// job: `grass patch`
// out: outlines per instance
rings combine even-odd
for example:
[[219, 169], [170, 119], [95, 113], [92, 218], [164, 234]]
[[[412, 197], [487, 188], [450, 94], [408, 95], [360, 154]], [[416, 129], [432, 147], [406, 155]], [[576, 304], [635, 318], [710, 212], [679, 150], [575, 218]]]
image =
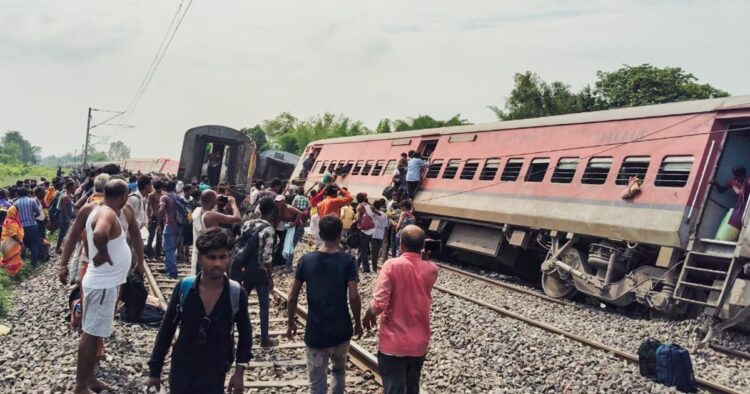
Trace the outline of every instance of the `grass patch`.
[[44, 177], [50, 180], [56, 175], [56, 169], [52, 167], [34, 165], [12, 164], [0, 163], [0, 187], [15, 185], [15, 182], [20, 179], [37, 179], [41, 177]]
[[5, 272], [4, 270], [0, 270], [0, 317], [5, 317], [9, 312], [11, 307], [10, 296], [11, 291], [10, 287], [11, 283], [11, 280]]

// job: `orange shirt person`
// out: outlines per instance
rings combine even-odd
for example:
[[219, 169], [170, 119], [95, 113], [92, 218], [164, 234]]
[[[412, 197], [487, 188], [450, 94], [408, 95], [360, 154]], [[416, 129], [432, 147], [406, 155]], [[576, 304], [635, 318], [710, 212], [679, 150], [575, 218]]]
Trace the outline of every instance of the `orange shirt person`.
[[345, 189], [340, 189], [336, 184], [329, 184], [326, 188], [326, 198], [317, 205], [317, 210], [319, 217], [322, 217], [330, 214], [339, 217], [339, 215], [341, 208], [349, 204], [353, 201], [353, 198], [349, 192]]

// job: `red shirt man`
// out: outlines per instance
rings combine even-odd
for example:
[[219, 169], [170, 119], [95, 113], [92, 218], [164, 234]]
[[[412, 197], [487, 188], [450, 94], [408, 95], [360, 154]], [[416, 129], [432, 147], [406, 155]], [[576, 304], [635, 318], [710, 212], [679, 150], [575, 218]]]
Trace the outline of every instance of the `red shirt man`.
[[430, 323], [431, 292], [437, 278], [438, 269], [436, 265], [421, 258], [421, 252], [424, 246], [425, 232], [417, 226], [411, 225], [404, 228], [401, 233], [401, 245], [402, 255], [385, 262], [378, 276], [373, 293], [373, 299], [364, 319], [364, 325], [368, 330], [376, 324], [376, 315], [383, 314], [380, 322], [378, 362], [382, 377], [385, 392], [418, 393], [421, 370], [428, 348], [431, 334]]

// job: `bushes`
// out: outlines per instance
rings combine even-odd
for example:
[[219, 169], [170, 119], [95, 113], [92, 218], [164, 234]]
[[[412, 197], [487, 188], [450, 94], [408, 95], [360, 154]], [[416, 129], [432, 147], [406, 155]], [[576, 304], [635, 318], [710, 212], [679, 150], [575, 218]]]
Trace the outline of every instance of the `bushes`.
[[50, 181], [56, 174], [56, 168], [34, 165], [13, 164], [1, 163], [0, 164], [0, 187], [3, 187], [15, 184], [16, 181], [20, 179], [45, 177]]

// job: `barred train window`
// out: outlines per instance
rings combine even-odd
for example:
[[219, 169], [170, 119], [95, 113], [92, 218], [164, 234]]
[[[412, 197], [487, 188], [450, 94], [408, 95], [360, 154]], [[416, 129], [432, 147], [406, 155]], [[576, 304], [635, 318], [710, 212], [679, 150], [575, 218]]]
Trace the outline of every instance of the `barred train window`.
[[472, 180], [476, 173], [481, 160], [471, 159], [467, 160], [461, 173], [460, 179], [465, 180]]
[[326, 170], [328, 166], [329, 161], [324, 161], [322, 165], [319, 170], [319, 174], [323, 174]]
[[377, 161], [373, 169], [371, 175], [373, 176], [379, 176], [385, 164], [385, 162], [384, 160], [380, 160], [378, 161]]
[[655, 186], [664, 187], [681, 187], [686, 186], [694, 160], [693, 156], [668, 156], [663, 159], [655, 180]]
[[328, 167], [328, 171], [332, 173], [334, 173], [334, 171], [336, 167], [336, 161], [331, 161], [331, 162]]
[[524, 159], [522, 158], [512, 158], [507, 161], [503, 172], [501, 176], [501, 181], [506, 182], [512, 181], [516, 181], [520, 174], [523, 165]]
[[444, 172], [442, 176], [443, 179], [453, 179], [455, 176], [458, 170], [458, 168], [460, 164], [460, 159], [450, 159], [446, 165]]
[[368, 175], [373, 166], [374, 161], [372, 160], [368, 160], [365, 164], [363, 169], [362, 170], [361, 175]]
[[613, 157], [595, 157], [590, 159], [581, 180], [582, 184], [604, 184], [610, 171], [613, 161]]
[[395, 172], [396, 164], [396, 160], [389, 160], [386, 165], [382, 175], [387, 176], [391, 175]]
[[552, 175], [551, 182], [556, 183], [571, 183], [575, 174], [579, 161], [579, 159], [570, 157], [571, 158], [560, 158], [554, 171]]
[[541, 182], [544, 178], [550, 162], [550, 158], [536, 158], [532, 160], [527, 172], [525, 179], [526, 182]]
[[618, 185], [627, 185], [630, 176], [636, 176], [643, 181], [644, 179], [650, 164], [650, 157], [646, 156], [632, 156], [630, 157], [626, 157], [623, 162], [615, 182]]
[[320, 162], [322, 161], [316, 161], [313, 166], [310, 172], [312, 174], [316, 173], [319, 169], [322, 163]]
[[493, 180], [497, 173], [499, 168], [500, 163], [500, 159], [487, 159], [478, 180], [489, 181]]
[[360, 160], [356, 162], [356, 163], [354, 166], [351, 174], [354, 175], [358, 175], [362, 167], [364, 161]]
[[440, 171], [442, 167], [443, 161], [443, 159], [436, 159], [434, 160], [433, 160], [429, 167], [427, 172], [426, 177], [432, 179], [437, 178]]

